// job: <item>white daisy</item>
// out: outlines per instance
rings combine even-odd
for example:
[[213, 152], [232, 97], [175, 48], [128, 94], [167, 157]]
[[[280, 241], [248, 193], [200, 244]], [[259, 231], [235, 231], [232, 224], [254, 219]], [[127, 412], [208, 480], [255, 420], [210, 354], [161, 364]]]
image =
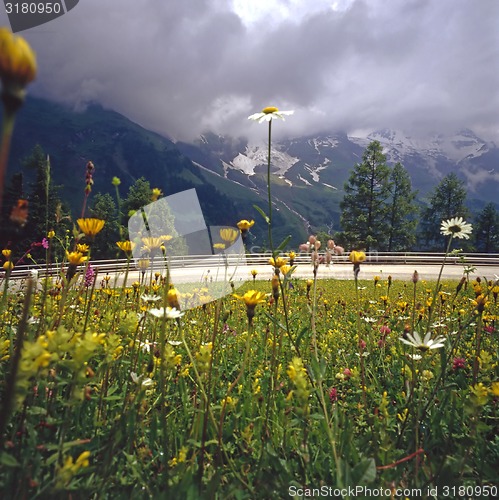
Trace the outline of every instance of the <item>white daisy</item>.
[[175, 308], [167, 307], [159, 309], [155, 308], [149, 310], [148, 312], [154, 316], [158, 318], [162, 318], [162, 317], [166, 316], [167, 319], [177, 319], [183, 316], [184, 314], [185, 313], [181, 312]]
[[408, 353], [407, 358], [411, 360], [418, 361], [422, 359], [422, 356], [418, 354], [409, 354]]
[[168, 340], [168, 343], [173, 346], [178, 346], [182, 344], [182, 341], [180, 341]]
[[472, 225], [464, 221], [462, 217], [456, 217], [442, 222], [440, 230], [441, 234], [448, 236], [452, 236], [461, 239], [469, 239], [472, 231]]
[[294, 114], [294, 111], [281, 111], [276, 107], [266, 107], [260, 113], [256, 113], [249, 116], [248, 119], [252, 120], [257, 121], [261, 123], [265, 121], [269, 122], [274, 118], [278, 118], [284, 120], [284, 116], [286, 116]]
[[161, 300], [162, 297], [157, 295], [152, 295], [144, 294], [141, 296], [141, 300], [142, 300], [145, 302], [155, 302], [159, 300]]
[[407, 334], [407, 339], [403, 338], [399, 338], [402, 342], [423, 352], [432, 349], [437, 349], [443, 347], [445, 342], [445, 337], [441, 336], [438, 336], [434, 339], [431, 338], [431, 333], [429, 332], [422, 338], [418, 332], [413, 332], [413, 334]]
[[151, 347], [155, 347], [153, 343], [146, 340], [145, 342], [139, 342], [139, 346], [142, 350], [143, 352], [150, 353], [151, 349]]

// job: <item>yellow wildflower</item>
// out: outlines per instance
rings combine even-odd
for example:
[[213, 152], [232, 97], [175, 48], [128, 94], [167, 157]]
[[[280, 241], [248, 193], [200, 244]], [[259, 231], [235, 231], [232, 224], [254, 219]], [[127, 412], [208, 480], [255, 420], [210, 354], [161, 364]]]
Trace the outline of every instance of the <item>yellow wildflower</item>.
[[277, 257], [275, 260], [272, 256], [269, 260], [269, 264], [275, 267], [276, 268], [280, 268], [285, 265], [287, 264], [287, 259], [282, 257]]
[[471, 398], [474, 403], [478, 406], [483, 406], [487, 403], [488, 399], [488, 388], [481, 382], [473, 386], [470, 386]]
[[13, 262], [9, 260], [4, 263], [3, 266], [2, 266], [5, 271], [9, 271], [13, 269], [14, 267], [14, 266]]
[[77, 244], [76, 247], [76, 251], [81, 253], [84, 254], [88, 253], [90, 249], [89, 245], [85, 244]]
[[247, 316], [250, 323], [252, 322], [252, 318], [254, 317], [255, 306], [266, 301], [266, 294], [255, 290], [248, 290], [245, 294], [241, 296], [234, 293], [234, 297], [244, 302], [246, 306], [247, 310]]
[[88, 258], [83, 255], [83, 253], [77, 251], [71, 252], [66, 251], [66, 256], [70, 265], [76, 266], [81, 264], [85, 262]]
[[219, 230], [220, 238], [224, 241], [230, 244], [232, 244], [237, 238], [239, 234], [237, 230], [233, 228], [229, 227], [225, 227]]
[[135, 243], [134, 243], [129, 240], [125, 240], [127, 241], [122, 241], [116, 242], [116, 244], [120, 250], [121, 250], [127, 255], [131, 254], [135, 246]]
[[35, 79], [37, 70], [36, 58], [33, 51], [25, 39], [19, 36], [13, 35], [7, 28], [0, 28], [0, 78], [5, 87], [12, 87], [23, 88], [29, 83]]
[[163, 194], [161, 190], [162, 189], [157, 188], [153, 188], [151, 192], [151, 200], [154, 201], [158, 200], [159, 197]]
[[362, 251], [352, 250], [349, 255], [349, 260], [354, 264], [359, 264], [365, 261], [366, 259], [366, 254]]
[[254, 222], [252, 219], [251, 221], [245, 220], [243, 219], [237, 223], [237, 227], [239, 228], [241, 232], [245, 232], [249, 230], [254, 224]]
[[103, 228], [105, 224], [105, 221], [100, 219], [94, 218], [81, 218], [77, 219], [77, 223], [81, 231], [86, 236], [90, 238], [94, 238]]

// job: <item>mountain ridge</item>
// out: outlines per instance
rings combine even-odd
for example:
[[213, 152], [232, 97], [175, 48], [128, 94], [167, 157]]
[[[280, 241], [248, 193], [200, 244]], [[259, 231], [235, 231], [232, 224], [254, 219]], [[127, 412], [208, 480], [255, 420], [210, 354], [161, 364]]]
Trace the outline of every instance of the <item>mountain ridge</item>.
[[[89, 159], [96, 164], [94, 191], [108, 192], [114, 196], [113, 176], [121, 177], [121, 194], [138, 178], [144, 177], [167, 195], [195, 187], [210, 225], [233, 225], [240, 219], [255, 219], [257, 223], [252, 231], [264, 247], [267, 229], [265, 222], [255, 209], [255, 204], [265, 210], [267, 203], [267, 162], [268, 146], [264, 140], [251, 142], [244, 138], [218, 135], [208, 132], [191, 143], [176, 142], [148, 130], [116, 112], [104, 109], [101, 105], [91, 105], [86, 110], [77, 112], [51, 101], [30, 97], [19, 114], [15, 129], [8, 176], [20, 169], [21, 161], [37, 143], [50, 155], [55, 183], [61, 183], [74, 208], [80, 206], [84, 195], [84, 167]], [[272, 141], [271, 175], [274, 216], [275, 242], [290, 234], [294, 245], [303, 240], [307, 233], [327, 228], [331, 233], [340, 230], [340, 206], [344, 186], [354, 166], [361, 161], [366, 146], [373, 140], [380, 140], [389, 165], [400, 161], [408, 171], [421, 204], [444, 176], [453, 171], [465, 181], [469, 192], [468, 203], [473, 210], [479, 210], [489, 201], [497, 202], [499, 187], [499, 150], [493, 142], [483, 140], [467, 128], [454, 134], [429, 134], [423, 138], [397, 131], [385, 129], [367, 133], [362, 137], [350, 135], [345, 132], [330, 132]]]

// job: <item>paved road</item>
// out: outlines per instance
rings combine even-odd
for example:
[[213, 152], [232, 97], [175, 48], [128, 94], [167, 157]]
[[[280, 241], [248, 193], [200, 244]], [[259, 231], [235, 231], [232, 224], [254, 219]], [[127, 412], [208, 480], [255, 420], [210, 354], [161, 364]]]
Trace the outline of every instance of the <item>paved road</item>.
[[[235, 283], [252, 280], [251, 271], [255, 269], [258, 273], [256, 278], [267, 280], [272, 278], [273, 268], [269, 265], [249, 265], [237, 267], [229, 266], [226, 273], [224, 267], [208, 266], [203, 268], [197, 267], [172, 269], [172, 283], [181, 282], [189, 283], [211, 281], [225, 281], [227, 276]], [[377, 276], [386, 280], [390, 274], [395, 280], [411, 280], [416, 269], [420, 280], [436, 280], [442, 266], [433, 264], [427, 265], [417, 265], [368, 263], [361, 265], [359, 280], [370, 280]], [[318, 271], [318, 279], [353, 279], [353, 264], [343, 264], [320, 265]], [[442, 273], [442, 279], [459, 280], [463, 275], [463, 265], [451, 263], [444, 266]], [[478, 276], [491, 280], [495, 275], [499, 276], [499, 266], [477, 266], [475, 272], [470, 275], [471, 279]], [[307, 279], [313, 277], [312, 264], [299, 264], [292, 276]], [[140, 279], [138, 271], [129, 272], [127, 283], [129, 284]], [[118, 279], [118, 284], [122, 283], [124, 274], [119, 274]]]
[[[220, 265], [219, 258], [205, 260], [203, 266], [179, 267], [171, 269], [171, 280], [180, 292], [191, 290], [194, 283], [204, 283], [210, 290], [211, 295], [224, 295], [231, 292], [228, 282], [232, 281], [237, 288], [246, 282], [252, 282], [251, 270], [257, 270], [257, 280], [271, 280], [273, 273], [273, 268], [268, 264], [252, 264], [241, 266], [230, 266], [226, 268]], [[395, 280], [403, 280], [410, 281], [416, 269], [420, 280], [436, 280], [441, 270], [441, 265], [432, 263], [427, 265], [414, 264], [390, 264], [375, 262], [362, 263], [359, 276], [359, 280], [372, 280], [375, 276], [379, 276], [381, 280], [385, 280], [390, 276]], [[353, 280], [353, 265], [349, 263], [334, 263], [329, 266], [321, 264], [318, 270], [318, 279]], [[470, 274], [471, 279], [479, 277], [491, 280], [499, 278], [499, 265], [481, 266], [477, 265], [474, 273]], [[442, 272], [442, 279], [459, 280], [463, 275], [463, 265], [455, 262], [448, 262]], [[313, 269], [311, 263], [300, 263], [292, 276], [304, 279], [313, 278]], [[111, 274], [109, 285], [115, 287], [121, 286], [124, 280], [125, 273], [122, 271]], [[127, 285], [131, 286], [133, 282], [141, 280], [141, 274], [135, 270], [130, 270], [127, 279]], [[9, 288], [13, 291], [25, 287], [25, 280], [11, 280]], [[97, 287], [101, 282], [106, 273], [102, 271], [98, 275]], [[149, 282], [150, 275], [149, 271], [145, 276]]]

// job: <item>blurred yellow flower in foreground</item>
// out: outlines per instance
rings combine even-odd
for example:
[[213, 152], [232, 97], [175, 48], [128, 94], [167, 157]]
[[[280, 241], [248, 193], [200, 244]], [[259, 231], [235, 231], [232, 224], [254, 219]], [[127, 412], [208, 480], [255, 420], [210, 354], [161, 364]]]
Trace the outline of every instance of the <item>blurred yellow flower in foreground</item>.
[[4, 86], [9, 87], [14, 86], [21, 90], [36, 77], [37, 67], [35, 54], [25, 39], [19, 36], [12, 34], [8, 28], [0, 28], [0, 77]]
[[14, 267], [14, 265], [12, 261], [9, 260], [5, 262], [2, 267], [6, 271], [12, 270]]

